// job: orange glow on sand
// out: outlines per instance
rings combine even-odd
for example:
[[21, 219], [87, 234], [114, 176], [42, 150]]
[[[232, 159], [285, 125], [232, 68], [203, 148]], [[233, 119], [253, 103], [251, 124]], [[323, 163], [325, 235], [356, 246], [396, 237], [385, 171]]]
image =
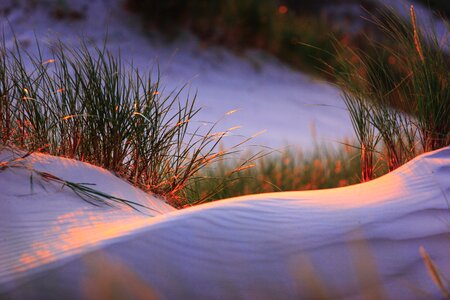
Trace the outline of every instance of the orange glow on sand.
[[130, 216], [127, 218], [119, 218], [120, 214], [115, 216], [103, 217], [82, 209], [57, 216], [55, 225], [41, 236], [46, 242], [35, 242], [25, 251], [18, 254], [14, 269], [18, 272], [23, 272], [30, 269], [53, 262], [63, 253], [67, 254], [87, 246], [91, 247], [105, 240], [123, 236], [138, 229], [148, 225], [154, 221], [154, 219], [140, 216]]
[[41, 242], [36, 242], [31, 245], [30, 251], [21, 254], [19, 258], [20, 265], [16, 269], [17, 271], [22, 272], [28, 269], [33, 268], [40, 265], [48, 263], [55, 260], [54, 256], [47, 245]]

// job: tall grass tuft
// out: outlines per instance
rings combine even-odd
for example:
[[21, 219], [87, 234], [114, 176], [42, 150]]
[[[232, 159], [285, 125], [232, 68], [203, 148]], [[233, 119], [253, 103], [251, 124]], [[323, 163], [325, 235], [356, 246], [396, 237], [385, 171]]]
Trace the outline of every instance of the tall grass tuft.
[[414, 8], [412, 5], [410, 11], [411, 20], [404, 20], [389, 9], [368, 20], [381, 29], [390, 39], [391, 43], [382, 43], [368, 39], [367, 44], [371, 46], [365, 50], [348, 48], [336, 42], [338, 66], [334, 69], [337, 81], [342, 90], [358, 140], [361, 154], [362, 178], [367, 181], [373, 178], [373, 171], [380, 162], [373, 159], [373, 153], [380, 153], [383, 162], [391, 171], [423, 152], [434, 150], [450, 144], [450, 101], [449, 74], [450, 63], [449, 54], [443, 49], [448, 49], [449, 40], [440, 40], [435, 32], [424, 32], [417, 24]]
[[124, 65], [120, 56], [113, 55], [105, 46], [99, 47], [83, 41], [76, 48], [56, 40], [50, 47], [53, 56], [45, 57], [38, 41], [36, 54], [27, 53], [17, 42], [8, 49], [4, 38], [0, 48], [0, 144], [16, 146], [27, 151], [39, 151], [92, 163], [112, 171], [143, 189], [163, 196], [173, 204], [177, 204], [185, 195], [185, 189], [189, 179], [204, 167], [223, 158], [228, 152], [215, 150], [226, 132], [214, 132], [214, 125], [207, 128], [200, 126], [193, 128], [192, 122], [199, 110], [195, 106], [195, 96], [181, 100], [182, 89], [166, 93], [160, 85], [158, 73], [155, 79], [151, 77], [151, 72], [144, 74], [132, 65]]

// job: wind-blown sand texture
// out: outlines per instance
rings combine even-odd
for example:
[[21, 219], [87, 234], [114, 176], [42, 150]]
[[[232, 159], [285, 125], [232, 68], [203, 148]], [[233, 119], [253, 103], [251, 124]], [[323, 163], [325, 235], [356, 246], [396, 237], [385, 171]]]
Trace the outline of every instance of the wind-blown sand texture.
[[71, 181], [96, 183], [98, 189], [120, 197], [147, 204], [163, 214], [153, 213], [153, 217], [122, 207], [95, 207], [79, 199], [69, 190], [35, 184], [30, 195], [29, 171], [21, 169], [7, 169], [0, 172], [0, 293], [12, 298], [85, 297], [99, 292], [105, 297], [113, 284], [115, 290], [148, 297], [157, 295], [163, 298], [208, 299], [291, 299], [306, 298], [322, 293], [331, 298], [342, 297], [356, 300], [370, 292], [376, 297], [395, 299], [425, 299], [441, 295], [433, 282], [419, 253], [420, 245], [426, 249], [443, 274], [450, 274], [449, 206], [450, 190], [450, 147], [418, 157], [394, 172], [373, 181], [343, 188], [314, 191], [262, 194], [229, 199], [178, 211], [154, 197], [146, 195], [102, 169], [71, 160], [35, 154], [30, 159], [37, 169], [44, 169]]

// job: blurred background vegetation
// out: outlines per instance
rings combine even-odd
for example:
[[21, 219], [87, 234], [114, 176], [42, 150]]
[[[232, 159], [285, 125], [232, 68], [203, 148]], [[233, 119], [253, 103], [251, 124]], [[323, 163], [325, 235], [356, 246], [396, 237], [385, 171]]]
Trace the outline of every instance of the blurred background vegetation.
[[[126, 0], [126, 8], [140, 15], [146, 32], [162, 32], [166, 37], [174, 38], [183, 31], [190, 31], [199, 38], [203, 47], [214, 45], [221, 45], [240, 53], [249, 48], [263, 49], [289, 65], [317, 77], [333, 81], [332, 69], [336, 64], [333, 39], [337, 39], [345, 45], [352, 48], [367, 48], [367, 38], [385, 43], [395, 47], [396, 43], [373, 23], [362, 20], [372, 15], [383, 14], [381, 2], [370, 0], [327, 0], [307, 1], [285, 0], [227, 0], [219, 1], [197, 0], [193, 1], [171, 0], [162, 1], [152, 0]], [[448, 16], [450, 8], [450, 1], [442, 0], [421, 0], [422, 3], [444, 16]], [[405, 4], [405, 10], [409, 9]]]

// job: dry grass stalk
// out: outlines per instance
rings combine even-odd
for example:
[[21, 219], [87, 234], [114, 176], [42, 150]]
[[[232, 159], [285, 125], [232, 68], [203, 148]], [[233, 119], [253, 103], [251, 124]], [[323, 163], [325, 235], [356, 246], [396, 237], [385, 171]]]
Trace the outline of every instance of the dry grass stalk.
[[415, 10], [413, 5], [411, 5], [410, 8], [410, 14], [413, 27], [414, 37], [414, 42], [416, 49], [417, 52], [422, 62], [424, 62], [424, 56], [421, 48], [418, 31], [417, 27]]
[[421, 255], [424, 262], [426, 266], [430, 277], [438, 288], [439, 288], [441, 292], [444, 297], [444, 299], [450, 299], [450, 292], [444, 283], [444, 281], [439, 271], [430, 257], [428, 253], [422, 245], [419, 249]]

